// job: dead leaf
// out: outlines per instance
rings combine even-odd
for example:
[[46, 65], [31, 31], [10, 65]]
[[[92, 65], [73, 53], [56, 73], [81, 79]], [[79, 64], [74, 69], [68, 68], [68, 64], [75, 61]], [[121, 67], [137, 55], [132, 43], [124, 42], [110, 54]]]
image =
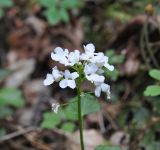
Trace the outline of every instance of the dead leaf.
[[8, 87], [18, 87], [22, 85], [24, 81], [26, 81], [34, 70], [35, 66], [35, 60], [33, 59], [30, 59], [26, 60], [20, 60], [10, 65], [10, 66], [7, 68], [13, 72], [7, 79], [5, 82], [5, 85]]
[[[93, 130], [83, 130], [83, 131], [84, 140], [85, 150], [93, 150], [96, 146], [104, 143], [104, 139], [101, 134], [97, 131], [92, 129]], [[69, 137], [67, 144], [68, 149], [66, 150], [81, 150], [80, 145], [79, 135], [79, 131], [75, 132], [71, 137]]]

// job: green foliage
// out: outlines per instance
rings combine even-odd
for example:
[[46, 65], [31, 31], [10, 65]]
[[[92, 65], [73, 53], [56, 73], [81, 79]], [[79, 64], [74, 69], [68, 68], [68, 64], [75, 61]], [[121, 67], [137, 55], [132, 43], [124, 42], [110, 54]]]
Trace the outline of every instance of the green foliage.
[[144, 95], [147, 96], [156, 96], [160, 95], [160, 86], [158, 85], [151, 85], [149, 86], [148, 86], [144, 92]]
[[21, 91], [17, 89], [13, 88], [4, 88], [0, 90], [0, 106], [6, 106], [8, 105], [16, 107], [22, 107], [24, 106], [24, 102]]
[[114, 64], [119, 64], [123, 63], [124, 59], [124, 56], [119, 54], [116, 54], [114, 50], [107, 50], [105, 54], [106, 54], [106, 57], [107, 55], [110, 59], [109, 58], [109, 63]]
[[[123, 55], [119, 55], [114, 52], [116, 51], [111, 50], [107, 50], [109, 51], [106, 51], [105, 55], [106, 53], [106, 57], [107, 55], [110, 59], [109, 58], [109, 63], [115, 66], [118, 64], [119, 64], [123, 63], [124, 59], [124, 56]], [[110, 70], [105, 69], [105, 74], [107, 78], [109, 76], [110, 77], [112, 81], [116, 81], [118, 78], [120, 74], [118, 70], [116, 68], [112, 71], [108, 71]]]
[[115, 146], [109, 146], [105, 145], [107, 146], [103, 145], [99, 145], [101, 146], [98, 146], [94, 149], [97, 150], [121, 150], [119, 147]]
[[59, 116], [59, 115], [52, 112], [45, 112], [43, 116], [44, 118], [44, 119], [41, 125], [42, 128], [52, 129], [61, 122], [61, 120]]
[[75, 124], [70, 122], [66, 123], [64, 123], [61, 128], [63, 131], [69, 132], [73, 132], [75, 128]]
[[5, 118], [13, 113], [13, 110], [9, 107], [8, 107], [4, 106], [6, 107], [2, 106], [4, 107], [0, 106], [0, 113], [1, 111], [0, 115], [0, 119], [1, 119]]
[[9, 7], [13, 6], [13, 1], [11, 0], [0, 0], [0, 7]]
[[131, 16], [128, 12], [127, 14], [123, 9], [122, 11], [122, 7], [123, 5], [119, 3], [115, 3], [111, 5], [107, 8], [109, 9], [106, 9], [106, 15], [113, 19], [117, 19], [122, 21], [125, 22], [129, 20], [130, 18], [131, 20]]
[[[77, 113], [76, 112], [72, 112], [69, 106], [66, 106], [68, 107], [63, 107], [65, 108], [61, 109], [61, 111], [59, 112], [62, 119], [66, 119], [72, 121], [76, 121], [77, 119]], [[78, 103], [76, 102], [75, 102], [76, 104]]]
[[[83, 93], [81, 96], [81, 102], [82, 114], [83, 116], [86, 115], [96, 112], [98, 112], [100, 110], [100, 106], [99, 106], [98, 102], [97, 102], [95, 97], [89, 94]], [[74, 113], [77, 117], [78, 114], [77, 109], [77, 103], [70, 103], [69, 106], [68, 106], [71, 112], [76, 112]], [[71, 100], [71, 102], [74, 101], [78, 100], [77, 99], [77, 97], [75, 97], [75, 98]]]
[[50, 25], [55, 25], [60, 22], [62, 21], [63, 22], [67, 23], [69, 20], [69, 16], [68, 11], [69, 9], [73, 9], [79, 7], [80, 7], [82, 2], [78, 0], [60, 0], [62, 1], [56, 0], [37, 0], [38, 3], [42, 6], [46, 8], [45, 12], [44, 10], [44, 15], [47, 19], [47, 21], [48, 21]]
[[[52, 129], [57, 126], [60, 122], [65, 120], [70, 122], [65, 122], [61, 127], [62, 130], [68, 131], [72, 132], [73, 131], [75, 127], [73, 123], [70, 121], [76, 121], [78, 120], [77, 105], [77, 97], [76, 97], [72, 99], [71, 99], [68, 105], [69, 106], [67, 106], [63, 108], [56, 114], [52, 112], [45, 112], [43, 118], [44, 118], [42, 122], [41, 127], [44, 128]], [[82, 115], [87, 115], [96, 112], [100, 110], [100, 107], [94, 96], [93, 96], [89, 94], [84, 94], [83, 92], [81, 102], [82, 111]]]
[[3, 8], [7, 8], [13, 6], [13, 1], [11, 0], [0, 0], [0, 18], [3, 17], [4, 13]]
[[6, 69], [0, 69], [0, 81], [4, 79], [4, 78], [10, 74], [10, 71]]
[[[151, 86], [147, 86], [144, 92], [144, 95], [147, 96], [156, 96], [160, 95], [160, 85], [149, 85]], [[149, 71], [150, 78], [151, 77], [154, 79], [158, 80], [159, 83], [160, 79], [160, 70], [154, 69], [153, 69]]]
[[152, 78], [160, 81], [160, 70], [154, 69], [153, 69], [149, 71], [149, 74]]
[[160, 126], [160, 124], [155, 124], [157, 125], [151, 126], [153, 127], [145, 131], [145, 133], [143, 137], [140, 142], [140, 146], [144, 147], [146, 150], [159, 150], [160, 145], [160, 141], [155, 141], [155, 134], [156, 130], [159, 130]]
[[150, 119], [150, 115], [151, 115], [149, 111], [149, 110], [144, 107], [140, 107], [138, 108], [137, 108], [133, 111], [135, 111], [134, 114], [133, 122], [136, 122], [137, 126], [141, 126], [140, 127], [144, 124]]
[[[0, 89], [0, 119], [4, 119], [5, 118], [13, 113], [13, 108], [11, 108], [14, 107], [19, 108], [24, 106], [24, 99], [23, 99], [21, 91], [17, 89], [13, 88], [4, 88]], [[5, 135], [5, 130], [2, 128], [0, 128], [0, 137]], [[2, 75], [6, 74], [6, 72], [2, 72], [5, 73]], [[11, 107], [9, 106], [13, 106]]]
[[4, 128], [0, 128], [0, 138], [4, 136], [6, 133], [5, 129]]

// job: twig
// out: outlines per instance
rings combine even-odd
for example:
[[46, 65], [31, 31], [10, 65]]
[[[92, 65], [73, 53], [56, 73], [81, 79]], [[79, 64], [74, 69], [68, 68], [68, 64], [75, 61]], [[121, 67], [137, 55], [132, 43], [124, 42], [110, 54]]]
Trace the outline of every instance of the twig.
[[144, 47], [144, 40], [143, 42], [144, 38], [144, 27], [146, 23], [145, 23], [142, 28], [140, 39], [140, 48], [143, 59], [148, 69], [150, 69], [151, 68], [149, 62], [148, 62], [146, 54], [144, 49], [145, 45]]
[[154, 56], [154, 55], [151, 49], [150, 50], [149, 41], [148, 27], [148, 21], [149, 23], [148, 18], [149, 20], [148, 16], [147, 16], [144, 26], [144, 38], [146, 42], [146, 48], [148, 51], [150, 55], [152, 62], [153, 60], [154, 67], [155, 65], [158, 69], [159, 67], [159, 65], [155, 57]]
[[18, 130], [18, 131], [8, 134], [0, 138], [0, 143], [11, 139], [16, 137], [27, 133], [33, 131], [38, 130], [38, 128], [36, 127], [29, 127], [27, 128]]
[[102, 112], [100, 111], [98, 114], [98, 119], [100, 130], [103, 134], [104, 133], [106, 129], [104, 124], [104, 120]]
[[111, 126], [114, 128], [112, 129], [118, 130], [119, 128], [115, 121], [113, 119], [107, 111], [106, 110], [104, 115], [111, 124]]

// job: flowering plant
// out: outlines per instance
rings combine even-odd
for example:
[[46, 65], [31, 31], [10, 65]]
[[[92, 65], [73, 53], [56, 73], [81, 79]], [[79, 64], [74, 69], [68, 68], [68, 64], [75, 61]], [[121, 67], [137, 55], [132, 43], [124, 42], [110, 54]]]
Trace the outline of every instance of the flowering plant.
[[[68, 49], [63, 49], [60, 47], [55, 48], [53, 52], [51, 54], [51, 58], [55, 61], [57, 61], [67, 67], [70, 67], [75, 72], [70, 72], [68, 69], [63, 72], [59, 70], [58, 69], [56, 65], [52, 70], [52, 73], [48, 73], [45, 80], [44, 81], [44, 85], [47, 86], [52, 84], [55, 82], [59, 82], [59, 86], [63, 89], [67, 87], [71, 88], [72, 89], [77, 89], [78, 101], [77, 100], [78, 106], [78, 116], [80, 128], [80, 133], [81, 149], [84, 150], [83, 137], [83, 127], [82, 123], [83, 119], [82, 120], [81, 103], [81, 96], [82, 96], [80, 88], [81, 83], [85, 80], [88, 80], [95, 85], [95, 96], [100, 97], [101, 92], [105, 92], [107, 94], [107, 98], [110, 98], [110, 86], [103, 81], [105, 81], [105, 77], [103, 75], [104, 71], [104, 67], [113, 72], [114, 68], [114, 67], [108, 63], [109, 58], [106, 56], [101, 52], [96, 53], [95, 50], [95, 46], [91, 43], [84, 46], [84, 53], [80, 53], [80, 51], [76, 50], [72, 51], [74, 52], [69, 52]], [[58, 104], [52, 104], [52, 109], [56, 114], [60, 105]]]

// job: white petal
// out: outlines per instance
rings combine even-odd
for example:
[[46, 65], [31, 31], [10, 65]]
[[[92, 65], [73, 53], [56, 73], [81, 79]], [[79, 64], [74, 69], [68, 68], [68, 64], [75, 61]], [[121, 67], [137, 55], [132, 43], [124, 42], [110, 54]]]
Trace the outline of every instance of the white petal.
[[68, 60], [69, 60], [71, 66], [72, 66], [77, 63], [79, 62], [80, 56], [80, 52], [77, 50], [73, 51], [75, 52], [70, 52], [68, 56]]
[[52, 71], [52, 74], [55, 80], [59, 80], [62, 76], [61, 72], [56, 68], [58, 67], [54, 67]]
[[100, 97], [101, 91], [101, 87], [99, 86], [98, 85], [95, 89], [95, 95], [98, 97]]
[[54, 81], [52, 74], [47, 74], [46, 78], [43, 83], [44, 83], [45, 86], [51, 85]]
[[79, 74], [77, 72], [73, 72], [71, 75], [72, 79], [75, 79], [79, 77]]
[[71, 74], [69, 70], [65, 70], [64, 75], [66, 79], [71, 78]]
[[76, 86], [75, 80], [68, 80], [67, 83], [70, 88], [74, 89]]
[[99, 75], [95, 74], [91, 74], [91, 75], [85, 77], [90, 81], [93, 82], [104, 82], [105, 79], [104, 76]]
[[82, 53], [80, 57], [81, 60], [88, 60], [89, 58], [89, 57], [86, 53]]
[[111, 87], [107, 84], [103, 83], [101, 84], [101, 88], [103, 92], [107, 92], [110, 88]]
[[66, 57], [60, 56], [59, 61], [59, 63], [64, 64], [62, 65], [68, 66], [69, 64], [68, 59]]
[[52, 52], [51, 55], [52, 60], [58, 61], [57, 57], [55, 56], [57, 55]]
[[109, 63], [105, 63], [104, 65], [108, 70], [113, 71], [114, 70], [114, 66], [112, 65], [107, 64]]
[[65, 55], [68, 55], [69, 52], [68, 49], [65, 49], [64, 52]]
[[87, 44], [85, 47], [84, 45], [85, 52], [87, 52], [94, 53], [95, 49], [95, 46], [91, 43]]
[[64, 79], [59, 82], [59, 86], [62, 88], [66, 88], [68, 86], [67, 81], [67, 79]]
[[84, 68], [84, 71], [86, 75], [95, 73], [98, 69], [97, 65], [93, 63], [89, 63], [91, 64], [86, 64]]

